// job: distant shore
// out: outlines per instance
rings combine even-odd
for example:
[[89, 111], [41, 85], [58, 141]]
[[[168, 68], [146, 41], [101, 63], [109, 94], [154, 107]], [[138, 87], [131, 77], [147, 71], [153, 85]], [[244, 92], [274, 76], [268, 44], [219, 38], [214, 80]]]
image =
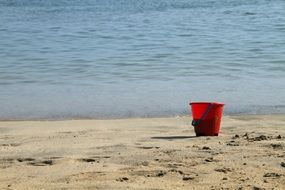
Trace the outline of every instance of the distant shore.
[[285, 114], [274, 114], [270, 115], [247, 115], [223, 116], [221, 132], [218, 137], [195, 137], [190, 117], [145, 118], [86, 120], [22, 121], [0, 121], [0, 189], [186, 189], [259, 189], [285, 189], [285, 158], [284, 154], [285, 144]]

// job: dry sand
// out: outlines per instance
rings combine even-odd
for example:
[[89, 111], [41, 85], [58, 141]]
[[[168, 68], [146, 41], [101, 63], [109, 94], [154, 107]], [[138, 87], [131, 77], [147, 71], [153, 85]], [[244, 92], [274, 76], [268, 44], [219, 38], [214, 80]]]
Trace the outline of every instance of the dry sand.
[[224, 116], [222, 123], [222, 130], [219, 137], [195, 137], [194, 132], [190, 124], [191, 119], [187, 117], [167, 118], [130, 119], [114, 120], [80, 120], [58, 121], [16, 121], [0, 122], [0, 189], [172, 189], [285, 189], [285, 115], [268, 115], [258, 116]]

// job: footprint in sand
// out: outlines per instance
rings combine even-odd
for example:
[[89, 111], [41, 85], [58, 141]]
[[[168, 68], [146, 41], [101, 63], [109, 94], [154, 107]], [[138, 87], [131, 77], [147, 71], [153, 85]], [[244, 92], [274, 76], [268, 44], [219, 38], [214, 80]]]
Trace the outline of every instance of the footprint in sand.
[[230, 146], [239, 146], [239, 143], [233, 140], [232, 140], [226, 143], [228, 144], [225, 145]]
[[248, 133], [245, 133], [243, 136], [245, 140], [250, 141], [248, 142], [260, 141], [269, 140], [278, 139], [282, 139], [281, 135], [275, 136], [277, 137], [271, 136], [262, 135], [254, 137], [249, 137]]
[[35, 159], [31, 158], [18, 158], [17, 161], [20, 162], [26, 162], [35, 161]]
[[54, 160], [50, 159], [45, 159], [41, 160], [40, 158], [39, 160], [32, 158], [18, 158], [17, 161], [19, 162], [23, 162], [27, 164], [27, 165], [38, 166], [48, 166], [53, 165], [55, 164]]
[[4, 158], [0, 159], [0, 168], [3, 169], [10, 167], [12, 167], [10, 166], [14, 163], [14, 159], [12, 158]]
[[83, 158], [77, 159], [78, 161], [82, 162], [95, 163], [93, 162], [99, 163], [100, 161], [100, 159], [107, 159], [112, 157], [109, 156], [94, 156], [87, 158]]
[[176, 163], [170, 162], [172, 163], [168, 163], [167, 166], [167, 167], [171, 168], [175, 168], [173, 169], [178, 168], [186, 165], [183, 163]]
[[99, 159], [103, 159], [106, 158], [104, 159], [111, 158], [111, 156], [110, 156], [92, 156], [92, 158]]
[[9, 143], [7, 144], [0, 144], [0, 146], [5, 147], [16, 147], [22, 145], [19, 143]]
[[161, 147], [153, 146], [141, 146], [143, 147], [138, 147], [136, 148], [143, 149], [159, 149]]
[[37, 161], [33, 161], [27, 164], [34, 166], [47, 166], [54, 165], [54, 161], [52, 160], [39, 160]]
[[132, 175], [137, 176], [153, 177], [162, 177], [166, 175], [167, 173], [167, 171], [158, 170], [148, 171], [142, 170], [144, 171], [134, 171], [133, 170]]
[[182, 180], [185, 181], [194, 180], [196, 178], [193, 176], [185, 175], [187, 176], [183, 176]]
[[[96, 162], [96, 160], [92, 158], [80, 158], [82, 159], [78, 159], [78, 161], [83, 162], [88, 162], [89, 163]], [[98, 160], [97, 162], [99, 162]]]
[[276, 139], [280, 139], [282, 138], [279, 134], [277, 137], [262, 135], [254, 137], [249, 137], [248, 133], [245, 133], [243, 136], [246, 140], [250, 142], [259, 141], [269, 140]]

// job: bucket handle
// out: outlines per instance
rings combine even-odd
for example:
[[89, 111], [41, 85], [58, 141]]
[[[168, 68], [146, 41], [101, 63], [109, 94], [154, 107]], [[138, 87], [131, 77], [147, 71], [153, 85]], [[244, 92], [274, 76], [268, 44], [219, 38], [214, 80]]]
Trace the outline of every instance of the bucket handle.
[[212, 103], [210, 103], [207, 108], [205, 112], [203, 114], [201, 118], [196, 120], [194, 118], [192, 121], [192, 125], [193, 127], [197, 127], [205, 118], [210, 111], [214, 104]]

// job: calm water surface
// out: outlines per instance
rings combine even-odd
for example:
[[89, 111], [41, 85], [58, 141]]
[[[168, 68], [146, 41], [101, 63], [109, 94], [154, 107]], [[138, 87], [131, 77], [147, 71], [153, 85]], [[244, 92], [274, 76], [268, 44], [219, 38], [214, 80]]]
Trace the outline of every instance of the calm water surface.
[[136, 117], [182, 115], [188, 113], [188, 102], [205, 100], [226, 102], [226, 113], [285, 113], [285, 0], [109, 0], [0, 0], [0, 119], [54, 119], [83, 117], [92, 118], [125, 117]]

